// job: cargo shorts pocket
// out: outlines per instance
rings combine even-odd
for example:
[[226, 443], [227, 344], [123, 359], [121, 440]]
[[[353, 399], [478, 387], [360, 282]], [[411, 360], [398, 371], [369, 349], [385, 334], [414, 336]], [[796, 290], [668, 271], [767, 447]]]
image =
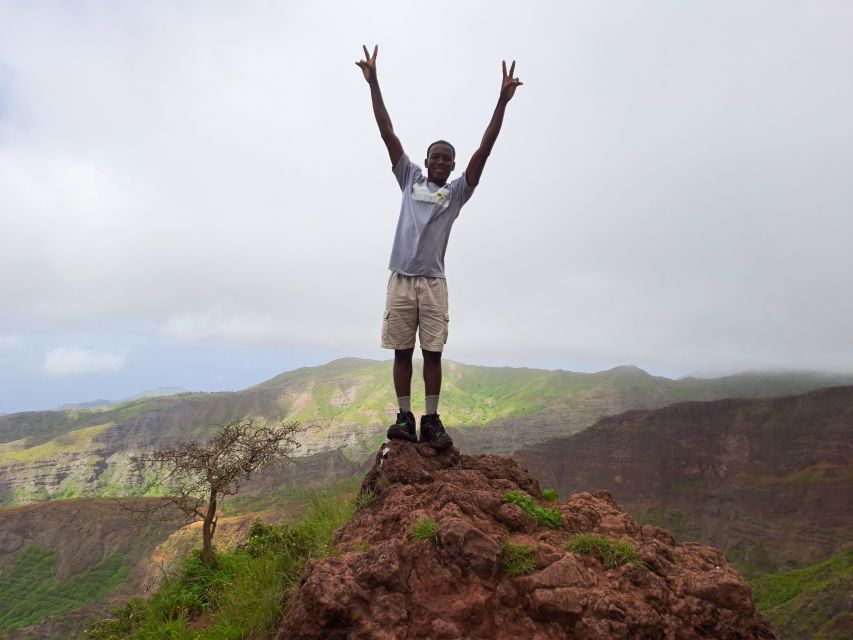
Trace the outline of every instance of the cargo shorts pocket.
[[446, 345], [449, 332], [449, 323], [450, 317], [449, 313], [444, 313], [444, 343]]
[[381, 339], [383, 347], [391, 342], [390, 337], [389, 319], [390, 315], [390, 309], [385, 309], [383, 315], [382, 332]]

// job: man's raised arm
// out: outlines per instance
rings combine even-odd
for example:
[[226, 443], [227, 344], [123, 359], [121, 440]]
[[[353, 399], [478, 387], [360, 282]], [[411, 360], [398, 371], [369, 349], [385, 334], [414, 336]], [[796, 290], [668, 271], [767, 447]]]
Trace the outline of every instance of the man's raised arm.
[[356, 65], [360, 67], [370, 87], [373, 109], [377, 124], [382, 138], [386, 146], [393, 168], [405, 152], [400, 141], [394, 132], [390, 117], [384, 104], [376, 73], [376, 59], [378, 51], [378, 45], [375, 46], [372, 58], [369, 54], [367, 48], [363, 45], [365, 60], [357, 61]]
[[499, 99], [491, 120], [485, 132], [480, 145], [471, 158], [465, 172], [466, 181], [469, 186], [473, 187], [478, 185], [486, 160], [490, 154], [501, 128], [506, 106], [513, 96], [517, 87], [523, 84], [518, 78], [513, 78], [515, 61], [513, 61], [508, 74], [505, 61], [503, 61], [503, 79]]

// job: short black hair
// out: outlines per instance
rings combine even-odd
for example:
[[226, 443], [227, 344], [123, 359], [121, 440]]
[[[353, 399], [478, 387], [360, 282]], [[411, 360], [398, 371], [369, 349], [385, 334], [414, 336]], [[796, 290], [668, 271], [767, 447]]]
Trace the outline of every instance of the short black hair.
[[442, 144], [448, 146], [451, 150], [453, 155], [454, 161], [456, 153], [455, 148], [451, 143], [444, 140], [437, 140], [429, 145], [427, 152], [427, 158], [429, 158], [432, 148], [437, 145]]

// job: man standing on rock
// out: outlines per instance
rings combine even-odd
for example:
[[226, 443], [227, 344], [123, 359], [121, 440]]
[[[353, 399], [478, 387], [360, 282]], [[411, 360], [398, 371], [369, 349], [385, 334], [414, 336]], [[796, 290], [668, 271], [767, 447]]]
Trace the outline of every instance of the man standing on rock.
[[369, 85], [375, 118], [390, 157], [393, 172], [402, 191], [402, 202], [389, 267], [392, 272], [388, 282], [382, 332], [382, 347], [395, 350], [393, 378], [400, 411], [395, 422], [388, 430], [387, 437], [417, 442], [414, 416], [411, 411], [412, 358], [418, 329], [423, 358], [426, 407], [420, 426], [420, 441], [440, 450], [454, 444], [439, 419], [438, 406], [442, 376], [441, 357], [448, 333], [448, 298], [444, 267], [444, 256], [452, 225], [478, 185], [485, 164], [500, 131], [506, 107], [522, 81], [513, 77], [515, 61], [508, 71], [504, 60], [502, 83], [498, 102], [480, 145], [471, 158], [463, 175], [448, 183], [448, 179], [455, 166], [455, 148], [442, 139], [429, 145], [425, 162], [427, 176], [409, 159], [395, 133], [381, 94], [376, 73], [377, 44], [371, 57], [364, 45], [365, 60], [356, 61]]

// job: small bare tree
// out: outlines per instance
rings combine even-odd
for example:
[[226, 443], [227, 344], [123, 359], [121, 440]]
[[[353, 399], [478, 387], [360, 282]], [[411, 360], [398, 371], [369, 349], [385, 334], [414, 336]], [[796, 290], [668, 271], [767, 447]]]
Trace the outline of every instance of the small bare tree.
[[207, 566], [214, 565], [212, 541], [217, 526], [217, 508], [225, 497], [237, 493], [240, 485], [259, 469], [291, 460], [292, 455], [299, 446], [295, 436], [305, 429], [299, 423], [284, 423], [279, 425], [255, 427], [251, 421], [239, 421], [226, 425], [220, 432], [204, 443], [189, 441], [130, 457], [139, 470], [148, 469], [153, 476], [146, 486], [148, 490], [158, 488], [167, 491], [160, 506], [174, 505], [192, 520], [203, 520], [202, 530], [203, 544], [202, 558]]

